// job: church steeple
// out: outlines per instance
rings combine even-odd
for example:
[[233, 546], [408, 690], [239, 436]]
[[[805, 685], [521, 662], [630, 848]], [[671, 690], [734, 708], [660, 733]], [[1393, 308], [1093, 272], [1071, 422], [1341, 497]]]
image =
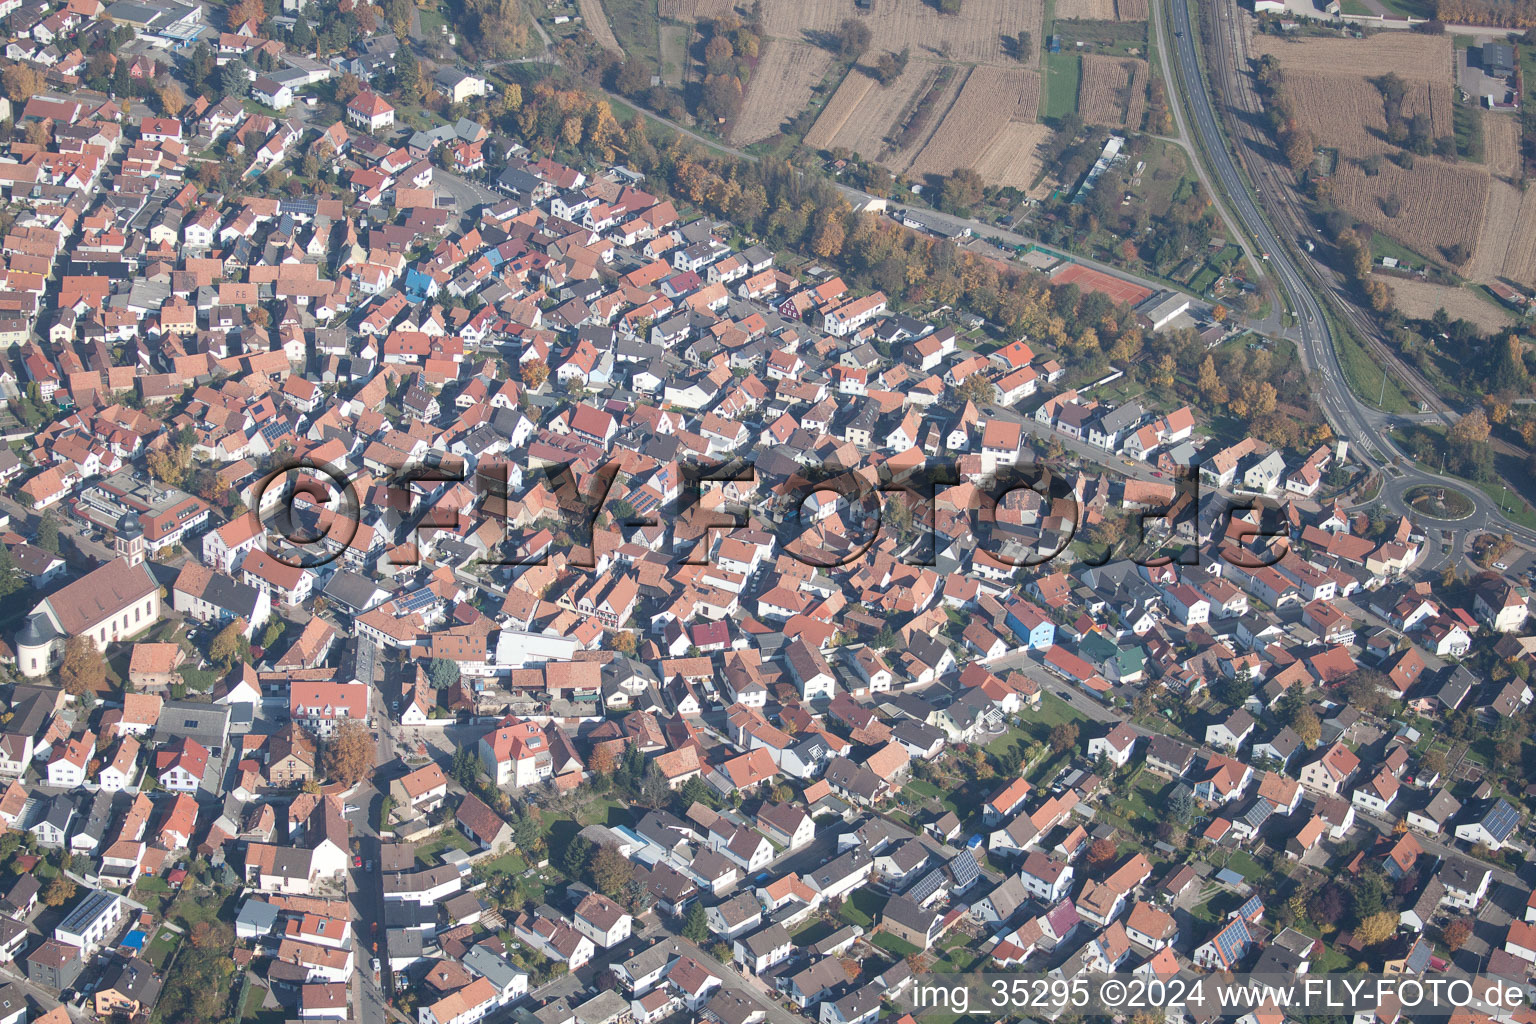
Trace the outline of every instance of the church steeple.
[[126, 558], [130, 565], [138, 565], [144, 561], [145, 547], [144, 532], [137, 513], [131, 510], [118, 521], [114, 543], [115, 553], [120, 557]]

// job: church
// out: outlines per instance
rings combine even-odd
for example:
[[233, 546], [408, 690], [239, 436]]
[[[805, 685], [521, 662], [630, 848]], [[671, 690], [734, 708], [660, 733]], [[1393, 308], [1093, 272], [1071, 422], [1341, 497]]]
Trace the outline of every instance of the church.
[[76, 636], [90, 636], [102, 651], [112, 642], [130, 639], [158, 621], [161, 613], [160, 586], [144, 559], [145, 544], [143, 530], [136, 513], [130, 512], [119, 522], [114, 543], [116, 557], [41, 601], [28, 616], [16, 640], [17, 662], [23, 677], [39, 677], [47, 674], [61, 662], [67, 640]]

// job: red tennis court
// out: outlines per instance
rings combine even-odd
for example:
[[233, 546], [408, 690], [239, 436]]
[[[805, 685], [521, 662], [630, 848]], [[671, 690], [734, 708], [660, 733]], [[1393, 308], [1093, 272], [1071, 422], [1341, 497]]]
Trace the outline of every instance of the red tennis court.
[[1104, 293], [1116, 302], [1135, 306], [1154, 294], [1151, 290], [1082, 265], [1073, 263], [1064, 267], [1050, 278], [1053, 284], [1075, 284], [1082, 290]]

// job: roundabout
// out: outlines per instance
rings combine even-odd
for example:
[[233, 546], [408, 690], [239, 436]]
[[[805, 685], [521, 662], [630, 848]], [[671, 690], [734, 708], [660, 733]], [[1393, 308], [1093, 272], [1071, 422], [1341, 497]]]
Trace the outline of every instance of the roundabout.
[[1461, 521], [1468, 518], [1476, 512], [1477, 506], [1470, 496], [1453, 487], [1436, 483], [1419, 485], [1407, 489], [1402, 496], [1404, 503], [1415, 513], [1425, 518], [1445, 522]]

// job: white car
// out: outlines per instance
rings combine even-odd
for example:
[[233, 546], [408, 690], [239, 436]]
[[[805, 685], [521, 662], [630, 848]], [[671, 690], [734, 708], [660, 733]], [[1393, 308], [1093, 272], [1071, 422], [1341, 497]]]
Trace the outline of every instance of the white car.
[[1503, 562], [1493, 562], [1493, 568], [1500, 571], [1508, 570], [1508, 565]]

